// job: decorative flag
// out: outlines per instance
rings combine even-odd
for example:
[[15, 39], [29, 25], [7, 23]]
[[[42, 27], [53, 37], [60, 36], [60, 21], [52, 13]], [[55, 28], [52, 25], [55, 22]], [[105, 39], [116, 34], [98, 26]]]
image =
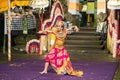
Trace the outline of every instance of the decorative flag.
[[27, 20], [27, 15], [24, 15], [23, 20], [23, 34], [28, 34], [28, 26], [27, 23], [28, 25]]
[[69, 0], [68, 3], [68, 12], [72, 14], [73, 15], [79, 15], [79, 0]]
[[94, 2], [87, 2], [87, 14], [94, 14]]
[[98, 0], [97, 3], [97, 14], [99, 14], [101, 12], [106, 13], [106, 0]]

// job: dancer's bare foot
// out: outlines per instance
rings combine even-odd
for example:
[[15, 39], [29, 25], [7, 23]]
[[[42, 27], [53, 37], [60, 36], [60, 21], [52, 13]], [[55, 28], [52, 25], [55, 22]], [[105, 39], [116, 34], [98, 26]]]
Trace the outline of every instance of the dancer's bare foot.
[[47, 74], [47, 71], [41, 71], [43, 72], [38, 72], [41, 74]]

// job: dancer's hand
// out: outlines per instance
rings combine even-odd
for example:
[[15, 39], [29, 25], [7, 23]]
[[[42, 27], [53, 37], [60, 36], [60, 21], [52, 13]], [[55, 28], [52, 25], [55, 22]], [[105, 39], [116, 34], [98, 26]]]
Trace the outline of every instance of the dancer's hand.
[[36, 33], [40, 34], [46, 34], [48, 32], [44, 31], [40, 31]]
[[77, 32], [79, 32], [79, 28], [76, 26], [74, 26], [74, 30]]

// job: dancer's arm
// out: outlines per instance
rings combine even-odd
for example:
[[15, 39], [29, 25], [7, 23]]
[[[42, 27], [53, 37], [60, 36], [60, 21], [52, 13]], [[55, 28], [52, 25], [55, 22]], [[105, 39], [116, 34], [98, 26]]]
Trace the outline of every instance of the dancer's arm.
[[48, 66], [49, 66], [49, 62], [45, 62], [44, 70], [41, 72], [39, 73], [42, 74], [47, 74]]
[[39, 34], [47, 34], [53, 32], [50, 30], [46, 30], [37, 32]]
[[71, 26], [68, 28], [66, 28], [67, 33], [69, 33], [70, 30], [75, 30], [77, 33], [79, 30], [80, 29], [76, 26]]
[[72, 29], [76, 31], [77, 33], [79, 30], [80, 29], [76, 26], [72, 26], [69, 28], [68, 29], [72, 30]]

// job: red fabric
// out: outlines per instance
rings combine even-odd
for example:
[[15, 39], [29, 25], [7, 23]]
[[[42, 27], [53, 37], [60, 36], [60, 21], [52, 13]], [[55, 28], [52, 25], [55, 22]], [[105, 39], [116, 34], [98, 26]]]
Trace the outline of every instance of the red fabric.
[[69, 59], [69, 56], [65, 48], [64, 48], [61, 50], [57, 49], [59, 48], [55, 48], [51, 50], [46, 57], [46, 62], [50, 62], [50, 64], [57, 68], [58, 68], [62, 67], [65, 62], [67, 59], [68, 57]]

